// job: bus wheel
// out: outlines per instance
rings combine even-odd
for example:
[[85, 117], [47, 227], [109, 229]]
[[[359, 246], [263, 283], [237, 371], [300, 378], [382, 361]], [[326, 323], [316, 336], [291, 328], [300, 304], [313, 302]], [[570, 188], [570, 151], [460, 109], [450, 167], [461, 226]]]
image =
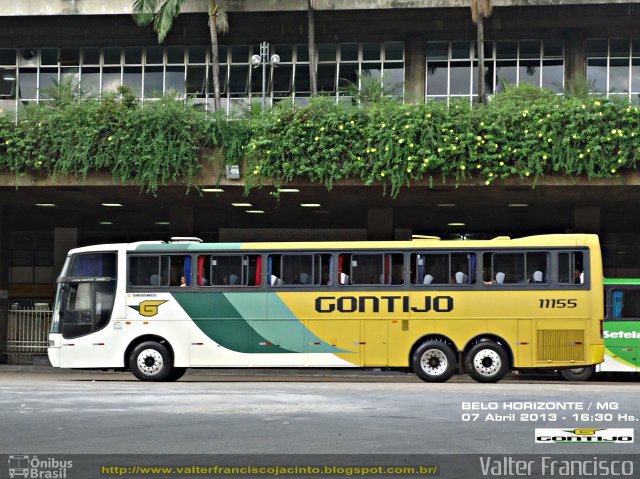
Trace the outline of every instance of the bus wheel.
[[571, 381], [585, 381], [589, 379], [593, 374], [595, 370], [595, 366], [585, 366], [587, 367], [579, 368], [563, 369], [558, 371], [558, 373], [564, 380]]
[[171, 356], [165, 346], [156, 342], [151, 341], [142, 343], [135, 347], [131, 354], [129, 361], [129, 367], [132, 373], [139, 379], [145, 381], [161, 381], [166, 380], [172, 371]]
[[412, 359], [412, 369], [419, 378], [426, 382], [444, 382], [451, 378], [455, 371], [456, 363], [455, 353], [445, 342], [431, 340], [424, 343], [417, 348], [413, 354]]
[[503, 347], [496, 343], [488, 341], [484, 341], [474, 345], [466, 355], [466, 370], [468, 375], [478, 382], [485, 383], [497, 382], [506, 374], [509, 368], [508, 361], [508, 357]]

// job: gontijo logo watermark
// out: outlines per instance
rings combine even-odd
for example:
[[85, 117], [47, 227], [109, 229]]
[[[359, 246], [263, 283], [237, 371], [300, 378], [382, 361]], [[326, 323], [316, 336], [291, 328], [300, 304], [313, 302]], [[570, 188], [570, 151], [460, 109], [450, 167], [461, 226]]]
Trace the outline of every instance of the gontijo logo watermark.
[[560, 443], [599, 443], [603, 444], [620, 443], [627, 444], [634, 443], [634, 428], [577, 428], [569, 429], [547, 428], [535, 428], [535, 443], [539, 444]]
[[72, 460], [62, 460], [51, 457], [41, 458], [43, 457], [24, 455], [9, 455], [8, 461], [9, 467], [9, 478], [12, 479], [22, 477], [32, 479], [65, 479], [67, 476], [67, 470], [73, 467]]

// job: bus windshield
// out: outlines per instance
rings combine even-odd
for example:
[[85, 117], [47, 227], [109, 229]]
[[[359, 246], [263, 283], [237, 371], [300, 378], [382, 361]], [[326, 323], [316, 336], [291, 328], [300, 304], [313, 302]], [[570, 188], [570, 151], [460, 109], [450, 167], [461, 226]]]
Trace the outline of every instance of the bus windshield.
[[51, 332], [62, 333], [64, 338], [74, 338], [86, 335], [103, 328], [108, 324], [113, 308], [116, 286], [116, 252], [107, 253], [92, 253], [75, 255], [68, 258], [58, 282]]

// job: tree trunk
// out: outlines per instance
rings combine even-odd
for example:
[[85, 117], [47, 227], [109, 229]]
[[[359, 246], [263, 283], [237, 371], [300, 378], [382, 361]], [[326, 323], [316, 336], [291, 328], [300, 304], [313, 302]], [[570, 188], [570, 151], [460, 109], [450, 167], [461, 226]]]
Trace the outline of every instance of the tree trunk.
[[217, 32], [217, 12], [215, 12], [209, 16], [209, 25], [211, 40], [211, 49], [212, 71], [214, 91], [214, 110], [217, 111], [220, 107], [220, 88], [219, 65], [218, 37]]
[[478, 103], [485, 103], [485, 81], [484, 77], [485, 73], [484, 48], [484, 18], [482, 14], [478, 14], [477, 31], [478, 67]]
[[310, 83], [311, 93], [312, 97], [317, 94], [317, 66], [316, 49], [315, 26], [315, 17], [313, 5], [313, 0], [307, 0], [308, 6], [308, 38], [309, 60]]

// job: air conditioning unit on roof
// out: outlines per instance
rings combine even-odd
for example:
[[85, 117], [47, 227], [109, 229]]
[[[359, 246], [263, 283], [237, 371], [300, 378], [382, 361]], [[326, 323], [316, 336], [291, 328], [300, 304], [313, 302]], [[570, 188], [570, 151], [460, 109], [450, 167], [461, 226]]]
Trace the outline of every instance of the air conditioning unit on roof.
[[19, 62], [20, 66], [38, 66], [39, 62], [39, 51], [36, 49], [21, 49], [20, 52]]

